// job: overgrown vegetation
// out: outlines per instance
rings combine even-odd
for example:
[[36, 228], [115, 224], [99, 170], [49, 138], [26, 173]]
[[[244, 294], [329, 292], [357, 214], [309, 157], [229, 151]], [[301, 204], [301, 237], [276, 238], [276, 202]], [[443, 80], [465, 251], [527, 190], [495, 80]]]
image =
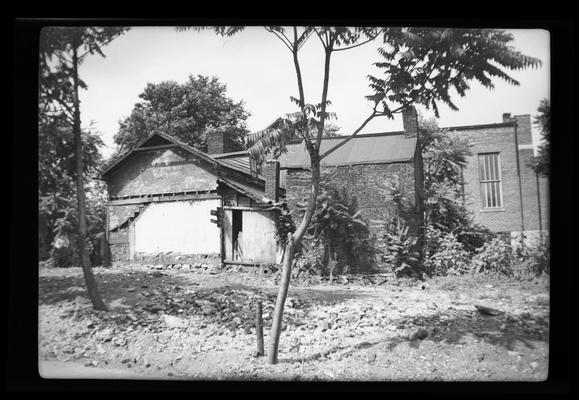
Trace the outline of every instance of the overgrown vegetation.
[[[357, 197], [348, 195], [346, 189], [336, 184], [336, 168], [323, 168], [321, 172], [320, 191], [316, 208], [304, 240], [300, 247], [296, 263], [296, 275], [304, 273], [332, 277], [336, 274], [342, 274], [368, 272], [374, 266], [374, 247], [372, 238], [366, 222], [358, 209]], [[306, 208], [305, 199], [300, 199], [297, 206], [296, 217], [304, 213]]]

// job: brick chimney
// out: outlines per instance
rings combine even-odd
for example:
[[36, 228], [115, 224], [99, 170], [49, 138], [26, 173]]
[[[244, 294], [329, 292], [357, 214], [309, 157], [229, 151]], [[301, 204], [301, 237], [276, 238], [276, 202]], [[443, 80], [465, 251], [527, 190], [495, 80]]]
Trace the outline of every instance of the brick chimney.
[[418, 133], [418, 118], [416, 109], [412, 106], [402, 109], [403, 125], [405, 133], [405, 137], [409, 138], [413, 137], [417, 137]]
[[511, 113], [503, 113], [502, 119], [503, 117], [503, 123], [513, 122], [512, 121]]
[[265, 197], [272, 200], [276, 203], [279, 199], [279, 191], [280, 169], [280, 165], [279, 161], [275, 160], [267, 160], [265, 164], [264, 172], [265, 182]]
[[207, 132], [206, 136], [207, 150], [207, 154], [218, 154], [232, 152], [238, 150], [238, 149], [234, 142], [230, 138], [226, 132], [222, 130], [216, 130], [214, 131]]

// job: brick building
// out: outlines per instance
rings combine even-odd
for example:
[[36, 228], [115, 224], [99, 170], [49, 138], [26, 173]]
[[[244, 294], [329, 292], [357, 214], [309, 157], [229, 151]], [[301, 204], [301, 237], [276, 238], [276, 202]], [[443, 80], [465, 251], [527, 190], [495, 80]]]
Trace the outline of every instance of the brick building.
[[[321, 161], [321, 168], [332, 169], [332, 181], [344, 191], [349, 199], [355, 199], [362, 217], [368, 224], [370, 232], [375, 236], [378, 249], [385, 246], [384, 240], [385, 226], [395, 216], [401, 217], [407, 225], [411, 235], [417, 239], [421, 236], [423, 197], [422, 159], [418, 141], [418, 127], [416, 110], [412, 109], [404, 111], [404, 131], [358, 135], [331, 153]], [[286, 189], [288, 206], [293, 210], [296, 203], [307, 196], [310, 183], [309, 156], [303, 143], [295, 141], [287, 145], [288, 152], [279, 157], [281, 172], [280, 185]], [[344, 137], [322, 138], [320, 155], [342, 141]], [[392, 185], [396, 186], [405, 200], [405, 205], [402, 209], [390, 199]]]
[[513, 116], [505, 112], [502, 122], [491, 124], [445, 128], [467, 138], [471, 146], [472, 156], [468, 157], [468, 163], [462, 172], [463, 176], [463, 197], [465, 205], [474, 213], [475, 220], [495, 232], [510, 233], [514, 241], [523, 231], [528, 245], [532, 245], [548, 233], [549, 225], [549, 203], [548, 180], [538, 176], [528, 164], [533, 154], [533, 145], [530, 114]]

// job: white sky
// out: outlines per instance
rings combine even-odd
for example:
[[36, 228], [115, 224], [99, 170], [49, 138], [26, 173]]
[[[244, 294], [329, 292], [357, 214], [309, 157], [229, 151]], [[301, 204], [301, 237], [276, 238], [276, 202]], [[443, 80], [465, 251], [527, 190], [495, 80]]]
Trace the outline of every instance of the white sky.
[[[118, 128], [118, 121], [129, 115], [138, 98], [148, 82], [157, 83], [167, 79], [184, 83], [190, 74], [215, 76], [227, 86], [227, 95], [237, 101], [242, 99], [251, 115], [246, 122], [250, 131], [262, 129], [278, 116], [296, 110], [288, 96], [298, 97], [296, 80], [291, 54], [277, 38], [260, 27], [251, 27], [230, 38], [223, 38], [210, 31], [177, 32], [171, 27], [135, 27], [104, 48], [105, 58], [97, 55], [87, 57], [79, 71], [89, 89], [81, 92], [81, 117], [86, 127], [91, 120], [101, 133], [106, 146], [102, 151], [107, 158], [114, 150], [113, 136]], [[550, 96], [550, 51], [548, 30], [521, 30], [510, 30], [514, 35], [513, 47], [525, 54], [539, 58], [544, 62], [541, 68], [508, 72], [522, 85], [514, 87], [500, 80], [495, 80], [495, 90], [488, 90], [474, 82], [464, 98], [453, 97], [460, 111], [453, 111], [440, 103], [439, 127], [481, 124], [502, 122], [502, 113], [535, 115], [541, 99]], [[378, 72], [371, 64], [379, 60], [376, 42], [347, 51], [334, 53], [332, 57], [329, 95], [342, 135], [355, 130], [371, 111], [370, 105], [363, 97], [370, 93], [366, 76]], [[323, 54], [320, 42], [313, 35], [303, 48], [300, 56], [307, 102], [316, 103], [320, 102], [323, 71]], [[397, 115], [394, 121], [382, 116], [369, 124], [361, 133], [403, 130], [401, 116]], [[434, 116], [433, 112], [418, 108], [426, 116]], [[539, 135], [535, 128], [533, 134], [536, 146]]]

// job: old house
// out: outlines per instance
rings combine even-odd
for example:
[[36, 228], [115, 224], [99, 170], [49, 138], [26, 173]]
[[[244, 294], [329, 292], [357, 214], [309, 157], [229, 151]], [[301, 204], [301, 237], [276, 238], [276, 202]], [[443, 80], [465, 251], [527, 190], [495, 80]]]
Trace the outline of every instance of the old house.
[[129, 151], [116, 159], [102, 171], [98, 177], [108, 183], [107, 236], [113, 262], [147, 263], [151, 264], [212, 263], [262, 263], [275, 262], [278, 256], [275, 235], [274, 211], [272, 206], [283, 193], [275, 181], [280, 171], [274, 162], [263, 167], [264, 174], [275, 179], [269, 182], [258, 172], [256, 166], [244, 151], [235, 151], [224, 132], [216, 132], [207, 136], [207, 154], [195, 149], [164, 133], [154, 132]]

